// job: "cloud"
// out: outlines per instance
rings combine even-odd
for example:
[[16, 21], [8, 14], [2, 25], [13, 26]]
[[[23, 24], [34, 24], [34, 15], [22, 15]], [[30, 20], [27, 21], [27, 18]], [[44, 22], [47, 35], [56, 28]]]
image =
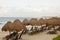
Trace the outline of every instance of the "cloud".
[[[60, 9], [52, 8], [45, 8], [47, 9], [43, 8], [39, 9], [37, 8], [1, 8], [0, 11], [0, 16], [5, 16], [12, 17], [10, 16], [17, 17], [35, 17], [48, 16], [56, 16], [60, 15]], [[57, 14], [56, 15], [56, 13], [57, 13]]]
[[35, 17], [48, 16], [56, 16], [60, 15], [60, 0], [8, 0], [10, 1], [6, 0], [1, 0], [3, 1], [0, 0], [0, 17], [3, 16], [9, 16], [7, 17], [13, 16], [18, 17], [16, 16], [23, 17]]

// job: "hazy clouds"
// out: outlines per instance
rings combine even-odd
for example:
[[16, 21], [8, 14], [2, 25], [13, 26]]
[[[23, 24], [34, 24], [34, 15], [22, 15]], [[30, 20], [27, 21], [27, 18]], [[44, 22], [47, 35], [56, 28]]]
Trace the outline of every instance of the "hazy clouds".
[[60, 0], [0, 0], [0, 16], [9, 16], [7, 17], [11, 16], [10, 17], [12, 16], [17, 17], [15, 16], [20, 17], [35, 17], [48, 16], [59, 16], [60, 14]]

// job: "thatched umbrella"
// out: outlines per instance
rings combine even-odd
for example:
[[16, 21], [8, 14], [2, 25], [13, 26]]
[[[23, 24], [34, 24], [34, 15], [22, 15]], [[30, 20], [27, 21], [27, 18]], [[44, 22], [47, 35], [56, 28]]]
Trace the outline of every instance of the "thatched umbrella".
[[54, 19], [56, 23], [56, 24], [60, 26], [60, 18], [56, 17], [52, 17], [52, 19]]
[[58, 24], [58, 22], [57, 18], [53, 18], [55, 17], [48, 19], [46, 19], [47, 25], [48, 26], [49, 26], [51, 25], [52, 29], [53, 27], [55, 31], [55, 26], [59, 25]]
[[26, 26], [27, 25], [29, 24], [29, 20], [25, 18], [22, 23], [22, 24]]
[[41, 18], [40, 18], [37, 23], [38, 27], [39, 27], [43, 30], [44, 30], [48, 27], [46, 27], [46, 23], [45, 19]]
[[18, 32], [22, 30], [22, 29], [25, 30], [26, 30], [26, 27], [23, 25], [22, 24], [20, 20], [18, 19], [17, 19], [13, 22], [14, 26], [14, 31], [17, 31]]
[[38, 21], [37, 25], [42, 26], [40, 25], [46, 24], [46, 23], [45, 19], [41, 18], [38, 20]]
[[53, 20], [54, 22], [54, 26], [60, 29], [60, 27], [57, 26], [60, 26], [60, 18], [56, 17], [55, 17], [50, 18], [55, 20]]
[[9, 21], [2, 27], [2, 31], [9, 31], [9, 32], [13, 31], [13, 23]]
[[58, 24], [58, 19], [56, 18], [49, 18], [51, 19], [47, 19], [46, 21], [48, 25], [52, 25], [57, 26]]
[[29, 23], [31, 24], [29, 25], [33, 25], [31, 26], [36, 25], [37, 25], [37, 19], [36, 18], [32, 18]]

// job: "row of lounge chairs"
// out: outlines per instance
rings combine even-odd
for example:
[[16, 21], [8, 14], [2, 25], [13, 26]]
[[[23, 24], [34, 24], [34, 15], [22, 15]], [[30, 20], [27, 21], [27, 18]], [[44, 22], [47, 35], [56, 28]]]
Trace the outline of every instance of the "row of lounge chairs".
[[20, 33], [14, 32], [4, 37], [3, 40], [18, 40], [23, 39], [21, 37], [23, 33], [23, 31]]
[[34, 34], [45, 31], [46, 30], [48, 30], [47, 34], [57, 34], [57, 30], [59, 30], [60, 28], [58, 26], [58, 28], [54, 30], [55, 29], [51, 30], [51, 28], [49, 29], [45, 27], [37, 28], [36, 26], [35, 29], [33, 29], [27, 32], [30, 34]]

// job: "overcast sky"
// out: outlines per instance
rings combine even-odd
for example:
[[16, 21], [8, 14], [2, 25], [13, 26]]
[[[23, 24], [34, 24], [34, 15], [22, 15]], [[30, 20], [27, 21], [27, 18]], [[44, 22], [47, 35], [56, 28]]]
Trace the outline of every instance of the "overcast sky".
[[0, 17], [4, 17], [2, 16], [7, 17], [7, 16], [10, 17], [35, 17], [48, 16], [60, 16], [60, 0], [0, 0]]

